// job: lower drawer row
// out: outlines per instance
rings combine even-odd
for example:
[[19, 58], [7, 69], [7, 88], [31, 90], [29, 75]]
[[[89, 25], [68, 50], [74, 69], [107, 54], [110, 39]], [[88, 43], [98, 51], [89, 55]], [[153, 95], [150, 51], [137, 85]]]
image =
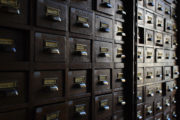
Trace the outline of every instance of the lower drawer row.
[[[94, 119], [99, 120], [110, 120], [113, 118], [116, 120], [120, 120], [120, 118], [123, 118], [123, 114], [122, 116], [118, 116], [121, 114], [118, 114], [113, 116], [113, 107], [115, 112], [115, 114], [118, 113], [123, 113], [123, 105], [127, 104], [126, 103], [122, 98], [122, 96], [117, 96], [122, 93], [115, 93], [114, 95], [115, 99], [115, 103], [113, 104], [112, 96], [111, 94], [99, 96], [96, 96], [94, 99], [95, 105], [92, 106], [94, 106], [94, 110], [93, 111], [91, 107], [91, 105], [92, 105], [89, 98], [83, 98], [70, 101], [69, 101], [65, 103], [61, 103], [53, 104], [49, 105], [39, 106], [34, 109], [35, 110], [34, 120], [57, 120], [55, 119], [62, 120], [71, 120], [75, 119], [80, 120], [90, 120], [92, 115], [93, 114], [95, 114], [96, 118]], [[5, 113], [0, 113], [0, 119], [6, 120], [10, 120], [15, 117], [19, 119], [17, 120], [26, 120], [26, 116], [27, 112], [26, 110], [19, 110], [17, 111]], [[91, 113], [91, 111], [95, 112], [93, 113]]]

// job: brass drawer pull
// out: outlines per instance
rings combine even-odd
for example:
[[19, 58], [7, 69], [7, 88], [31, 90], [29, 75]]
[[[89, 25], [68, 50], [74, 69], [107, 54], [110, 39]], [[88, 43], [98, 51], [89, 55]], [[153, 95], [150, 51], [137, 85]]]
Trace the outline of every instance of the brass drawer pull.
[[54, 21], [61, 22], [62, 20], [60, 17], [60, 10], [56, 8], [51, 7], [47, 7], [46, 10], [46, 15], [49, 19]]
[[78, 16], [77, 19], [77, 25], [84, 28], [89, 28], [90, 27], [88, 23], [88, 18]]

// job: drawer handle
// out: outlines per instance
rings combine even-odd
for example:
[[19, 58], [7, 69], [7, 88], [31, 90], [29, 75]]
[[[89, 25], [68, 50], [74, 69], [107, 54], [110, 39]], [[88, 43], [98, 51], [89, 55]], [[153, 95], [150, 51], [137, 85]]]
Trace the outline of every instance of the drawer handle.
[[166, 76], [169, 77], [171, 75], [167, 73]]
[[138, 120], [142, 120], [143, 117], [140, 115], [138, 115], [137, 118]]
[[2, 38], [0, 38], [0, 51], [9, 52], [16, 53], [16, 48], [14, 47], [15, 45], [14, 44], [14, 40], [10, 39]]
[[158, 78], [162, 78], [162, 75], [160, 74], [157, 75]]
[[100, 31], [109, 33], [110, 31], [110, 29], [108, 28], [100, 28]]
[[170, 105], [170, 103], [166, 103], [166, 106], [169, 107]]
[[117, 12], [119, 14], [126, 15], [127, 13], [122, 9], [118, 9]]
[[54, 86], [45, 86], [45, 87], [48, 91], [55, 92], [59, 91], [59, 89], [57, 85], [52, 85]]
[[162, 110], [162, 106], [158, 106], [157, 109], [158, 110]]
[[150, 6], [154, 6], [154, 2], [149, 2], [148, 5]]
[[138, 77], [137, 76], [138, 80], [143, 80], [143, 78], [142, 77]]
[[176, 42], [174, 42], [173, 45], [178, 46], [178, 43]]
[[138, 16], [138, 20], [143, 20], [143, 17], [142, 16]]
[[88, 18], [78, 16], [77, 19], [77, 25], [84, 28], [89, 28], [90, 27], [88, 23]]
[[82, 116], [86, 116], [88, 114], [84, 111], [82, 111], [77, 113], [79, 114], [77, 115]]
[[126, 105], [126, 102], [125, 101], [121, 101], [120, 103], [122, 106]]
[[108, 8], [112, 8], [112, 5], [111, 4], [107, 2], [105, 2], [101, 3], [102, 6]]
[[154, 39], [151, 37], [150, 37], [146, 40], [151, 41]]
[[169, 88], [168, 90], [169, 92], [173, 92], [173, 88]]
[[168, 30], [172, 30], [172, 27], [170, 26], [167, 27]]
[[119, 80], [123, 83], [127, 82], [125, 81], [127, 80], [123, 78], [119, 78], [121, 79], [117, 79]]
[[78, 25], [84, 28], [89, 28], [89, 24], [87, 23], [77, 23]]
[[125, 37], [126, 35], [126, 33], [122, 32], [117, 32], [117, 36], [121, 36]]
[[47, 48], [48, 53], [55, 54], [60, 54], [60, 52], [58, 48]]
[[178, 102], [175, 100], [173, 100], [172, 103], [175, 104]]
[[148, 24], [152, 24], [152, 20], [148, 20], [147, 22]]
[[11, 96], [19, 96], [19, 92], [15, 89], [9, 89], [7, 90], [2, 90], [1, 92], [5, 93], [5, 96], [8, 96], [6, 97]]
[[161, 5], [160, 7], [159, 5], [158, 9], [159, 11], [163, 11], [164, 10]]
[[157, 93], [162, 94], [162, 90], [158, 90]]
[[49, 19], [57, 22], [61, 22], [62, 21], [60, 17], [60, 10], [56, 8], [51, 7], [47, 7], [46, 11], [46, 15]]
[[158, 24], [159, 27], [162, 27], [162, 24]]
[[100, 53], [100, 56], [103, 57], [109, 57], [111, 56], [107, 53]]
[[157, 43], [160, 43], [162, 41], [160, 40], [156, 40]]
[[110, 107], [106, 105], [101, 108], [106, 111], [107, 111], [111, 108]]
[[175, 60], [179, 59], [176, 57], [175, 57], [171, 57]]
[[149, 97], [153, 97], [154, 95], [154, 93], [149, 93], [148, 95]]
[[109, 33], [110, 32], [109, 25], [109, 24], [101, 22], [100, 23], [100, 31]]
[[173, 117], [176, 118], [177, 118], [177, 117], [176, 113], [173, 113]]
[[152, 114], [152, 110], [148, 111], [148, 114], [151, 115]]
[[168, 15], [170, 15], [170, 11], [168, 10], [167, 10], [164, 12]]
[[177, 71], [174, 73], [177, 75], [179, 75], [179, 72]]
[[176, 90], [179, 88], [176, 86], [173, 88]]
[[162, 59], [162, 56], [158, 56], [158, 59]]
[[146, 78], [151, 79], [153, 79], [153, 76], [146, 76]]
[[103, 85], [109, 85], [108, 81], [104, 80], [98, 82], [100, 83], [98, 84]]
[[78, 83], [75, 85], [79, 88], [86, 88], [86, 84], [84, 83]]
[[138, 100], [142, 100], [142, 96], [138, 96], [138, 98], [137, 96]]
[[121, 58], [125, 58], [126, 56], [123, 54], [117, 54], [117, 57]]

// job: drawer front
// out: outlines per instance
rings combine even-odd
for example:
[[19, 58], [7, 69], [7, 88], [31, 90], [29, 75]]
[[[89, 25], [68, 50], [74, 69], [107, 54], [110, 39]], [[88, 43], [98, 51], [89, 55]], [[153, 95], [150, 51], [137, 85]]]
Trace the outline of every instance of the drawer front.
[[138, 0], [138, 5], [143, 6], [144, 4], [144, 0]]
[[102, 91], [109, 90], [111, 85], [111, 84], [110, 69], [106, 69], [102, 70], [95, 70], [94, 73], [94, 79], [95, 91]]
[[156, 58], [155, 58], [157, 63], [165, 61], [164, 60], [164, 50], [162, 49], [156, 49]]
[[174, 95], [176, 91], [178, 88], [176, 81], [172, 81], [170, 82], [166, 82], [166, 94]]
[[147, 12], [146, 11], [145, 18], [145, 23], [146, 27], [153, 28], [154, 28], [154, 20], [155, 22], [154, 18], [154, 14]]
[[0, 22], [3, 23], [7, 23], [22, 24], [27, 24], [27, 18], [28, 10], [27, 12], [28, 4], [28, 0], [19, 0], [7, 1], [2, 0], [1, 2], [0, 0], [0, 7], [1, 5], [0, 11], [0, 15], [1, 17]]
[[145, 48], [145, 62], [149, 62], [153, 63], [154, 61], [154, 49], [152, 48]]
[[177, 17], [176, 13], [176, 9], [172, 7], [171, 12], [171, 18], [172, 18], [176, 19]]
[[155, 32], [155, 44], [158, 46], [163, 46], [163, 34], [161, 33]]
[[155, 67], [155, 80], [156, 82], [164, 80], [163, 79], [163, 72], [162, 67]]
[[137, 103], [140, 104], [138, 103], [143, 103], [144, 99], [144, 93], [143, 95], [144, 87], [138, 87], [137, 90]]
[[95, 22], [96, 20], [95, 25], [95, 32], [94, 30], [96, 37], [100, 37], [110, 39], [112, 39], [112, 20], [104, 17], [98, 16], [96, 14]]
[[163, 109], [167, 111], [168, 110], [170, 110], [171, 102], [170, 97], [165, 97], [163, 100]]
[[13, 120], [15, 118], [18, 120], [27, 120], [27, 111], [25, 110], [16, 110], [18, 111], [13, 111], [2, 113], [0, 113], [0, 119], [3, 120]]
[[172, 48], [177, 48], [178, 44], [176, 36], [172, 36]]
[[137, 105], [137, 120], [144, 120], [144, 108], [143, 104], [139, 104], [141, 105]]
[[178, 59], [176, 53], [176, 51], [170, 51], [170, 53], [171, 57], [170, 55], [172, 62], [174, 62]]
[[172, 33], [173, 27], [172, 21], [168, 19], [166, 19], [165, 22], [165, 31], [171, 33]]
[[175, 79], [179, 77], [179, 67], [177, 66], [173, 66], [173, 78]]
[[173, 94], [171, 97], [171, 105], [174, 106], [176, 105], [177, 101], [176, 102], [176, 98]]
[[122, 69], [114, 69], [113, 76], [114, 74], [114, 82], [113, 80], [114, 88], [117, 89], [121, 89], [122, 90], [126, 82], [126, 79], [124, 77], [124, 70]]
[[119, 111], [123, 111], [126, 105], [126, 101], [123, 95], [123, 92], [121, 91], [119, 92], [115, 92], [114, 95], [114, 104], [115, 112]]
[[145, 4], [147, 8], [152, 10], [155, 11], [155, 0], [145, 0]]
[[67, 110], [68, 112], [67, 108], [68, 108], [66, 104], [64, 103], [62, 103], [60, 104], [47, 105], [45, 106], [37, 107], [35, 111], [35, 120], [44, 120], [44, 119], [48, 120], [57, 119], [64, 120], [68, 120], [67, 117]]
[[143, 63], [144, 61], [144, 48], [142, 47], [138, 47], [137, 50], [137, 60], [139, 63]]
[[0, 28], [0, 33], [1, 31], [0, 38], [0, 55], [1, 57], [0, 62], [4, 62], [9, 61], [9, 62], [16, 61], [24, 61], [26, 59], [27, 55], [26, 51], [27, 45], [26, 47], [28, 40], [27, 42], [26, 33], [18, 30], [12, 30], [8, 29]]
[[167, 50], [164, 50], [164, 54], [165, 58], [164, 57], [164, 62], [170, 62], [171, 58], [171, 51]]
[[171, 40], [171, 35], [166, 34], [165, 36], [164, 34], [164, 48], [171, 48], [171, 44], [172, 38]]
[[70, 4], [73, 6], [80, 8], [82, 8], [87, 10], [91, 10], [92, 8], [92, 0], [70, 0]]
[[171, 115], [171, 111], [170, 110], [168, 111], [165, 113], [164, 112], [163, 120], [171, 120], [172, 119]]
[[165, 9], [164, 7], [165, 10], [164, 11], [165, 17], [170, 18], [171, 16], [171, 7], [167, 4], [164, 5]]
[[25, 82], [27, 79], [26, 73], [20, 72], [0, 72], [0, 79], [1, 77], [0, 84], [0, 97], [1, 101], [0, 105], [2, 106], [11, 105], [21, 104], [26, 102], [26, 99], [27, 91], [25, 87], [26, 86], [26, 82]]
[[69, 38], [69, 42], [70, 48], [69, 53], [70, 51], [69, 55], [70, 55], [69, 59], [70, 63], [74, 64], [75, 63], [87, 63], [91, 62], [91, 41], [89, 40], [74, 38]]
[[123, 38], [126, 37], [126, 34], [123, 29], [123, 23], [121, 22], [115, 22], [114, 28], [115, 26], [114, 30], [116, 31], [114, 32], [115, 40], [116, 43], [120, 43], [120, 41], [123, 41]]
[[163, 120], [163, 114], [161, 113], [156, 115], [155, 116], [155, 120]]
[[[157, 114], [163, 111], [163, 100], [161, 99], [156, 101], [155, 100], [154, 107], [154, 114]], [[158, 117], [162, 117], [160, 114]]]
[[57, 35], [53, 35], [41, 33], [37, 33], [35, 34], [36, 46], [36, 53], [35, 58], [36, 56], [35, 60], [39, 62], [65, 62], [65, 44], [66, 38], [62, 36]]
[[105, 14], [114, 15], [114, 12], [115, 0], [96, 0], [96, 9], [97, 11], [105, 13]]
[[146, 92], [145, 90], [146, 99], [145, 97], [146, 101], [153, 101], [154, 99], [155, 94], [155, 90], [154, 85], [149, 85], [147, 86], [146, 87]]
[[138, 68], [137, 71], [137, 84], [139, 85], [144, 83], [144, 69], [142, 68]]
[[36, 22], [37, 26], [49, 28], [54, 29], [60, 30], [67, 31], [67, 7], [64, 5], [54, 1], [46, 0], [37, 0], [37, 9], [36, 20], [37, 18]]
[[114, 48], [113, 46], [114, 50], [114, 62], [123, 62], [125, 57], [126, 57], [123, 51], [123, 49], [122, 45], [118, 44], [114, 44]]
[[114, 8], [115, 14], [115, 19], [120, 20], [118, 19], [123, 19], [126, 14], [126, 10], [125, 12], [124, 7], [123, 1], [119, 0], [115, 0], [115, 4]]
[[103, 95], [95, 97], [95, 113], [96, 119], [94, 120], [101, 120], [99, 119], [104, 120], [104, 118], [107, 118], [111, 116], [112, 116], [112, 95], [110, 94], [106, 95]]
[[146, 45], [150, 45], [153, 46], [154, 40], [154, 32], [150, 30], [146, 30]]
[[164, 29], [164, 20], [162, 16], [157, 16], [156, 19], [156, 29], [159, 30], [163, 31]]
[[33, 82], [33, 87], [32, 92], [33, 90], [33, 95], [34, 99], [38, 100], [47, 99], [52, 99], [56, 97], [62, 97], [64, 92], [64, 80], [63, 76], [64, 76], [62, 71], [52, 71], [54, 72], [48, 71], [37, 71], [35, 73], [34, 71], [33, 80], [32, 84]]
[[112, 43], [109, 43], [96, 41], [94, 43], [94, 49], [93, 49], [95, 53], [94, 52], [95, 57], [95, 61], [98, 62], [112, 62]]
[[167, 80], [171, 80], [171, 67], [164, 67], [164, 79]]
[[81, 99], [73, 101], [69, 101], [68, 104], [69, 104], [68, 108], [69, 108], [68, 112], [69, 110], [68, 114], [69, 112], [68, 117], [69, 117], [68, 120], [74, 120], [72, 119], [83, 120], [90, 120], [90, 113], [91, 109], [89, 105], [89, 101], [90, 103], [89, 99], [85, 98], [86, 99]]
[[177, 26], [178, 27], [176, 22], [175, 19], [172, 19], [172, 31], [175, 35], [176, 32], [178, 32]]
[[144, 110], [145, 114], [144, 112], [145, 118], [151, 117], [154, 113], [154, 112], [153, 108], [154, 110], [153, 106], [153, 102], [151, 103], [146, 103], [144, 107]]
[[117, 112], [117, 113], [113, 115], [113, 119], [111, 120], [125, 120], [125, 117], [124, 112]]
[[155, 90], [155, 94], [156, 98], [161, 97], [163, 93], [162, 88], [162, 84], [155, 84], [154, 86]]
[[88, 92], [87, 89], [88, 91], [89, 85], [91, 83], [87, 83], [91, 80], [89, 80], [90, 76], [87, 70], [82, 70], [78, 71], [69, 71], [68, 74], [69, 80], [68, 84], [69, 82], [69, 87], [70, 95], [77, 95], [84, 94]]
[[156, 0], [156, 12], [163, 15], [164, 13], [164, 5], [163, 0]]
[[144, 25], [145, 16], [144, 11], [143, 9], [139, 8], [138, 9], [138, 24], [143, 25]]
[[173, 106], [171, 109], [171, 116], [172, 120], [177, 120], [178, 118], [178, 116], [176, 110], [176, 106]]
[[150, 83], [154, 82], [154, 68], [145, 68], [145, 83]]
[[92, 35], [92, 20], [93, 22], [92, 18], [93, 16], [91, 15], [94, 15], [90, 12], [83, 11], [79, 9], [73, 8], [71, 8], [70, 23], [70, 32], [84, 34], [88, 35]]

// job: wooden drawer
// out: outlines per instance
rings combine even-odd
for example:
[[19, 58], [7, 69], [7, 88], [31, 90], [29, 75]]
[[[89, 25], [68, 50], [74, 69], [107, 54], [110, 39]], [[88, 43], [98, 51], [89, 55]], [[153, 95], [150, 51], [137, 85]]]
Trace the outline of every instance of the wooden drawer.
[[21, 104], [26, 102], [27, 93], [26, 84], [27, 78], [26, 73], [20, 72], [0, 72], [0, 79], [1, 77], [0, 84], [0, 97], [1, 101], [0, 105], [2, 106], [13, 105]]
[[164, 13], [166, 18], [170, 18], [171, 16], [171, 9], [170, 5], [166, 4], [164, 4], [164, 10], [165, 8]]
[[92, 21], [93, 14], [91, 12], [83, 11], [79, 9], [73, 8], [69, 9], [71, 10], [70, 19], [70, 32], [82, 34], [88, 35], [92, 35], [92, 27], [93, 27], [92, 25], [93, 21], [92, 23], [93, 19]]
[[[160, 100], [156, 100], [154, 104], [154, 114], [157, 114], [163, 111], [163, 99], [158, 99]], [[159, 118], [160, 116], [161, 115], [158, 116]], [[161, 117], [162, 117], [163, 116], [161, 116]]]
[[114, 50], [114, 62], [123, 62], [125, 57], [126, 57], [124, 53], [123, 46], [120, 44], [114, 44], [114, 48], [113, 46]]
[[94, 73], [94, 85], [95, 89], [93, 90], [98, 91], [105, 92], [106, 90], [110, 90], [111, 88], [111, 78], [110, 74], [111, 76], [110, 69], [102, 69], [100, 70], [95, 70]]
[[172, 48], [177, 48], [178, 44], [176, 36], [177, 35], [173, 36], [172, 37]]
[[68, 120], [67, 117], [67, 113], [68, 109], [66, 108], [68, 108], [66, 104], [65, 103], [61, 103], [59, 104], [55, 104], [43, 106], [37, 107], [35, 111], [35, 120], [44, 120], [44, 119], [48, 120], [57, 119], [64, 120]]
[[149, 68], [145, 68], [145, 79], [144, 83], [153, 83], [154, 81], [154, 68], [150, 67]]
[[3, 120], [13, 120], [15, 118], [17, 120], [27, 120], [28, 119], [27, 116], [27, 111], [25, 110], [16, 110], [18, 111], [13, 111], [2, 113], [0, 113], [0, 119]]
[[26, 32], [18, 30], [16, 30], [10, 29], [12, 30], [5, 28], [0, 28], [0, 55], [1, 57], [0, 62], [6, 62], [6, 61], [10, 62], [25, 61], [27, 56], [28, 56], [27, 52], [26, 50], [28, 41], [27, 40], [27, 36]]
[[92, 8], [92, 0], [70, 0], [70, 4], [73, 6], [78, 7], [76, 8], [81, 8], [82, 10], [82, 8], [86, 10], [91, 10]]
[[28, 0], [12, 0], [14, 1], [1, 0], [0, 3], [0, 17], [1, 15], [0, 23], [6, 23], [4, 24], [8, 23], [21, 24], [27, 24], [28, 12]]
[[107, 118], [111, 116], [112, 116], [112, 96], [111, 94], [107, 94], [107, 95], [96, 96], [95, 99], [95, 120], [107, 120], [104, 118]]
[[95, 62], [112, 62], [112, 43], [109, 43], [96, 41], [94, 43], [94, 50], [93, 48], [95, 57]]
[[177, 66], [173, 66], [173, 78], [175, 79], [179, 77], [179, 67]]
[[115, 112], [119, 111], [123, 111], [126, 106], [126, 101], [123, 95], [123, 92], [121, 91], [119, 92], [115, 92], [114, 95], [114, 108]]
[[155, 3], [156, 5], [155, 1], [157, 0], [145, 0], [145, 5], [147, 8], [152, 10], [155, 11]]
[[144, 112], [145, 118], [147, 118], [153, 116], [154, 112], [153, 102], [149, 102], [151, 103], [146, 103], [144, 106]]
[[164, 4], [163, 0], [156, 0], [156, 12], [163, 15], [164, 13]]
[[69, 44], [70, 46], [69, 53], [70, 51], [69, 56], [69, 60], [71, 64], [80, 63], [90, 63], [91, 61], [91, 41], [89, 40], [74, 38], [69, 38]]
[[86, 70], [77, 70], [75, 71], [69, 71], [68, 73], [69, 83], [68, 81], [69, 87], [70, 95], [79, 95], [87, 93], [89, 88], [90, 88], [89, 84], [90, 85], [89, 81], [90, 83], [90, 75], [88, 71]]
[[160, 83], [156, 84], [154, 84], [155, 92], [155, 97], [157, 98], [161, 98], [163, 93], [162, 86], [162, 84]]
[[143, 25], [144, 25], [144, 24], [145, 20], [144, 22], [145, 18], [145, 13], [143, 9], [139, 8], [138, 9], [138, 17], [137, 15], [138, 19], [138, 24]]
[[113, 119], [111, 120], [125, 120], [125, 117], [124, 112], [117, 112], [117, 113], [113, 115]]
[[150, 45], [153, 46], [154, 42], [154, 32], [150, 30], [146, 30], [145, 37], [146, 35], [146, 39], [145, 43], [146, 41], [146, 45]]
[[156, 16], [156, 29], [162, 31], [164, 30], [164, 18], [161, 16]]
[[171, 111], [166, 111], [168, 112], [164, 112], [163, 119], [164, 120], [171, 120], [172, 118], [171, 114], [172, 116]]
[[114, 77], [113, 85], [114, 83], [114, 89], [122, 90], [125, 88], [123, 88], [126, 82], [126, 79], [124, 77], [124, 70], [122, 69], [114, 69], [113, 75]]
[[138, 0], [138, 5], [143, 6], [144, 4], [144, 0]]
[[171, 105], [174, 106], [176, 105], [177, 101], [176, 102], [176, 98], [173, 94], [171, 97]]
[[68, 113], [68, 120], [74, 120], [72, 119], [83, 120], [90, 120], [90, 112], [91, 110], [89, 102], [90, 102], [89, 98], [82, 98], [84, 99], [73, 100], [75, 101], [69, 101], [68, 104], [69, 104], [68, 107], [69, 111], [68, 109], [69, 112]]
[[162, 67], [156, 67], [154, 68], [155, 70], [155, 82], [162, 81], [163, 79], [163, 71]]
[[156, 46], [163, 46], [163, 34], [158, 32], [155, 32], [155, 42]]
[[32, 82], [33, 86], [32, 90], [33, 96], [34, 101], [35, 99], [38, 100], [53, 99], [57, 97], [63, 97], [64, 93], [64, 77], [63, 77], [64, 75], [62, 71], [37, 71], [33, 73], [33, 80]]
[[155, 85], [149, 85], [147, 87], [146, 85], [145, 94], [146, 99], [145, 97], [147, 103], [148, 100], [149, 101], [153, 101], [154, 100], [155, 92], [156, 92], [154, 86]]
[[96, 9], [99, 13], [100, 12], [110, 15], [114, 15], [114, 12], [115, 0], [96, 0]]
[[95, 21], [95, 31], [94, 32], [96, 37], [100, 37], [110, 39], [112, 39], [112, 32], [113, 34], [112, 29], [112, 20], [104, 17], [98, 16], [96, 14]]
[[163, 120], [163, 115], [164, 114], [160, 113], [156, 115], [155, 116], [154, 120]]
[[171, 35], [167, 34], [165, 34], [164, 37], [164, 48], [171, 48], [171, 43], [172, 39]]
[[139, 104], [141, 105], [137, 105], [137, 120], [144, 120], [144, 108], [143, 104]]
[[120, 0], [115, 0], [115, 4], [114, 8], [115, 6], [114, 10], [115, 14], [115, 19], [118, 20], [123, 19], [126, 14], [126, 11], [124, 9], [124, 2]]
[[36, 43], [35, 44], [35, 48], [36, 46], [35, 51], [36, 49], [35, 60], [38, 62], [65, 62], [65, 44], [66, 38], [64, 36], [54, 35], [42, 33], [36, 33], [35, 36]]
[[145, 17], [145, 26], [150, 28], [154, 28], [155, 19], [154, 18], [154, 14], [149, 12], [146, 12]]
[[168, 97], [164, 97], [163, 102], [163, 107], [164, 111], [166, 111], [170, 110], [171, 104], [171, 100], [169, 96]]
[[37, 26], [42, 27], [43, 27], [59, 30], [67, 31], [67, 7], [65, 5], [61, 4], [58, 2], [57, 2], [50, 0], [37, 0], [37, 7], [36, 22]]
[[177, 111], [176, 108], [176, 106], [173, 106], [171, 109], [171, 114], [172, 120], [177, 120], [178, 119], [178, 115], [176, 111]]
[[165, 32], [172, 33], [173, 28], [172, 21], [169, 19], [165, 19]]
[[171, 80], [172, 77], [171, 72], [171, 67], [164, 67], [164, 79], [167, 80]]
[[120, 43], [120, 41], [123, 41], [123, 38], [126, 37], [126, 34], [123, 29], [123, 23], [121, 22], [117, 22], [116, 20], [114, 27], [114, 32], [115, 30], [114, 34], [115, 40], [116, 43]]
[[169, 95], [173, 95], [177, 92], [176, 91], [178, 88], [176, 81], [169, 81], [171, 82], [166, 82], [166, 94]]
[[169, 51], [171, 56], [169, 57], [171, 57], [171, 61], [174, 62], [176, 62], [177, 58], [178, 60], [176, 53], [176, 51]]
[[137, 68], [137, 84], [139, 85], [144, 83], [144, 68]]
[[144, 61], [144, 48], [142, 47], [138, 47], [137, 50], [137, 60], [139, 63], [143, 63]]
[[170, 62], [171, 58], [171, 51], [167, 50], [164, 50], [164, 55], [165, 59], [164, 57], [164, 62]]
[[154, 49], [152, 48], [145, 48], [145, 62], [153, 63], [154, 61]]
[[143, 103], [144, 101], [144, 87], [138, 87], [137, 90], [137, 101], [138, 105], [139, 103]]
[[156, 49], [156, 56], [155, 60], [158, 64], [159, 63], [164, 61], [164, 50], [162, 49]]

